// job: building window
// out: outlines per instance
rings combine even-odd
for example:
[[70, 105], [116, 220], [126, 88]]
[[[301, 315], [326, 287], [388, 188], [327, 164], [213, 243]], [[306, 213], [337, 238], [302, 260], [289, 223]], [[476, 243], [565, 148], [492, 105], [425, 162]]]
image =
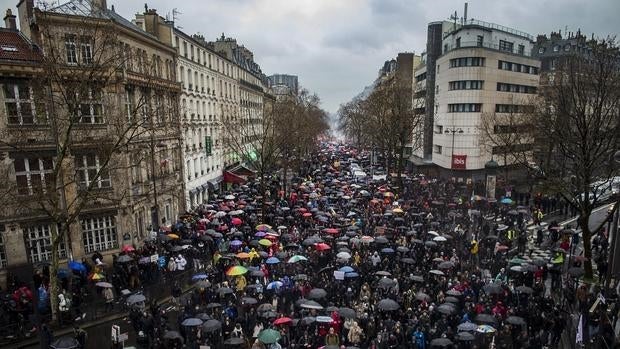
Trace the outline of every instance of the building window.
[[539, 54], [543, 54], [545, 52], [545, 48], [544, 47], [540, 47], [538, 51]]
[[459, 48], [461, 47], [461, 39], [459, 36], [456, 40], [456, 47]]
[[553, 51], [555, 52], [559, 52], [560, 48], [559, 45], [554, 45], [553, 47]]
[[80, 41], [81, 55], [81, 60], [83, 64], [92, 64], [93, 62], [92, 40], [93, 39], [87, 36], [83, 36]]
[[85, 253], [91, 253], [97, 251], [103, 251], [118, 248], [118, 240], [114, 216], [106, 216], [102, 217], [98, 217], [86, 218], [81, 220], [82, 237]]
[[497, 113], [522, 113], [529, 112], [531, 111], [533, 107], [529, 105], [525, 105], [503, 104], [496, 104], [495, 111]]
[[51, 157], [44, 157], [40, 158], [22, 158], [14, 159], [14, 164], [18, 194], [23, 195], [32, 195], [37, 192], [44, 192], [53, 185], [52, 170], [53, 172], [53, 163]]
[[130, 86], [126, 86], [125, 89], [125, 99], [124, 101], [126, 114], [128, 122], [131, 123], [135, 121], [134, 116], [135, 112], [134, 107], [135, 109], [135, 92], [134, 88]]
[[524, 93], [530, 94], [534, 94], [537, 92], [537, 88], [533, 86], [521, 85], [516, 84], [500, 83], [498, 81], [497, 86], [497, 91], [503, 92]]
[[478, 35], [477, 38], [477, 46], [481, 47], [483, 46], [483, 42], [484, 38], [482, 35]]
[[481, 110], [481, 105], [483, 104], [475, 103], [460, 103], [456, 104], [448, 104], [448, 112], [480, 112]]
[[76, 123], [87, 124], [103, 124], [103, 116], [102, 93], [101, 89], [95, 88], [90, 88], [81, 98], [79, 113], [80, 114], [76, 119]]
[[[25, 230], [27, 248], [29, 249], [30, 260], [32, 263], [36, 263], [51, 260], [51, 248], [52, 244], [51, 235], [51, 229], [58, 229], [54, 225], [44, 224], [39, 225], [34, 225], [26, 227]], [[66, 258], [66, 251], [64, 237], [59, 244], [58, 254], [60, 258]]]
[[566, 52], [570, 51], [571, 47], [571, 46], [570, 44], [566, 44], [564, 47], [564, 51], [568, 51]]
[[3, 94], [7, 116], [8, 125], [22, 125], [47, 124], [47, 116], [45, 110], [45, 105], [40, 98], [36, 99], [42, 102], [35, 103], [35, 99], [33, 95], [33, 91], [27, 83], [23, 82], [8, 82], [3, 84]]
[[483, 88], [483, 82], [485, 81], [479, 80], [462, 80], [460, 81], [450, 81], [449, 84], [449, 90], [479, 90]]
[[70, 34], [66, 34], [68, 35], [65, 35], [65, 45], [67, 61], [68, 64], [76, 64], [78, 63], [77, 56], [76, 39], [75, 35]]
[[7, 260], [6, 251], [3, 238], [5, 233], [5, 225], [1, 224], [0, 225], [0, 268], [3, 268], [7, 266]]
[[78, 182], [81, 189], [94, 188], [107, 188], [111, 187], [111, 182], [109, 173], [107, 169], [102, 167], [102, 165], [98, 156], [93, 154], [85, 155], [76, 156], [76, 170], [78, 177]]
[[525, 46], [520, 44], [519, 46], [518, 44], [518, 54], [520, 55], [524, 55], [525, 53]]
[[557, 66], [557, 59], [551, 59], [549, 63], [549, 66], [550, 70], [556, 70]]
[[503, 70], [518, 72], [531, 74], [536, 75], [538, 74], [538, 68], [536, 67], [523, 64], [515, 63], [506, 61], [498, 60], [498, 69]]
[[450, 62], [450, 68], [460, 67], [477, 66], [484, 66], [485, 58], [483, 57], [462, 57], [460, 58], [451, 59]]
[[440, 145], [434, 145], [433, 148], [434, 153], [438, 154], [442, 154], [442, 146]]
[[500, 51], [513, 52], [514, 43], [512, 42], [501, 40], [499, 42], [499, 49]]

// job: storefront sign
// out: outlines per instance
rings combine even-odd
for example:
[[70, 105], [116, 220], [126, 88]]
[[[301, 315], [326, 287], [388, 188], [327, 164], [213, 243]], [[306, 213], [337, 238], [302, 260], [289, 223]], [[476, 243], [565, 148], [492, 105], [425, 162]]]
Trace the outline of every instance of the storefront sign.
[[466, 163], [467, 155], [452, 155], [452, 169], [465, 170], [466, 168]]

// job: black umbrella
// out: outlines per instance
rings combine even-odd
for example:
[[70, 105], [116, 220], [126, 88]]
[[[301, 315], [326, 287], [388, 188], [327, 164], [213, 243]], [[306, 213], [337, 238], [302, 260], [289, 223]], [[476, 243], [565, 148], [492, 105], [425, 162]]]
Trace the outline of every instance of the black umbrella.
[[235, 346], [241, 345], [245, 343], [244, 339], [239, 337], [230, 337], [224, 341], [224, 345], [228, 345]]
[[459, 324], [457, 327], [458, 331], [475, 331], [478, 327], [477, 325], [471, 322], [466, 322]]
[[433, 339], [430, 343], [431, 347], [448, 347], [452, 345], [453, 343], [452, 341], [447, 338], [435, 338], [437, 339]]
[[483, 288], [484, 292], [488, 294], [499, 294], [503, 292], [503, 290], [500, 284], [492, 283], [491, 284], [485, 285]]
[[472, 341], [476, 338], [475, 337], [472, 333], [466, 332], [459, 332], [457, 335], [457, 339], [460, 341]]
[[441, 305], [436, 308], [437, 311], [443, 314], [450, 315], [455, 313], [456, 312], [456, 308], [452, 305], [450, 303], [446, 303]]
[[418, 282], [424, 282], [424, 278], [421, 276], [417, 275], [413, 275], [409, 278], [413, 281]]
[[318, 288], [314, 288], [309, 291], [308, 296], [309, 299], [320, 299], [324, 298], [327, 294], [327, 293], [324, 289]]
[[274, 310], [272, 304], [268, 303], [262, 303], [264, 304], [259, 305], [257, 309], [257, 312], [263, 312], [272, 311]]
[[216, 332], [222, 328], [222, 324], [219, 320], [211, 319], [210, 319], [205, 322], [202, 325], [203, 330], [208, 333]]
[[377, 287], [384, 288], [389, 288], [395, 285], [397, 283], [391, 279], [384, 277], [385, 278], [381, 278], [377, 283]]
[[212, 319], [212, 318], [213, 317], [206, 313], [199, 313], [195, 315], [195, 317], [201, 320], [206, 321]]
[[479, 314], [475, 317], [475, 321], [481, 323], [489, 324], [493, 324], [497, 323], [497, 320], [493, 315], [482, 313], [480, 314]]
[[427, 294], [422, 292], [418, 292], [415, 296], [415, 299], [419, 301], [428, 301], [432, 298]]
[[163, 337], [165, 339], [181, 339], [183, 338], [179, 332], [175, 331], [166, 331]]
[[515, 288], [516, 291], [522, 293], [528, 294], [532, 294], [533, 293], [533, 289], [527, 286], [519, 286]]
[[399, 309], [400, 307], [398, 303], [391, 299], [382, 299], [377, 303], [377, 307], [379, 310], [386, 311], [394, 311]]
[[521, 317], [517, 316], [509, 316], [505, 321], [510, 324], [519, 326], [524, 325], [526, 324], [525, 320]]
[[50, 344], [50, 348], [53, 349], [76, 349], [80, 347], [79, 343], [75, 338], [67, 336], [65, 336], [57, 339]]
[[355, 319], [357, 316], [355, 310], [345, 307], [343, 307], [339, 309], [338, 312], [340, 315], [342, 317], [346, 319]]
[[585, 272], [583, 268], [577, 267], [573, 267], [568, 269], [568, 274], [572, 276], [577, 278], [583, 276]]
[[446, 295], [451, 296], [458, 297], [462, 295], [462, 293], [460, 291], [453, 289], [446, 291]]
[[401, 261], [402, 263], [409, 264], [413, 264], [416, 262], [411, 258], [402, 258]]

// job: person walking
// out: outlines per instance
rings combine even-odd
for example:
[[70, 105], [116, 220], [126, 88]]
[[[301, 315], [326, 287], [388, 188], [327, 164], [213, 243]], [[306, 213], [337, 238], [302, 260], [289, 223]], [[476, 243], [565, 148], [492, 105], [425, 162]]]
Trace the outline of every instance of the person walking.
[[114, 295], [111, 287], [107, 287], [102, 291], [102, 295], [104, 299], [105, 303], [105, 311], [106, 313], [112, 311], [113, 309]]

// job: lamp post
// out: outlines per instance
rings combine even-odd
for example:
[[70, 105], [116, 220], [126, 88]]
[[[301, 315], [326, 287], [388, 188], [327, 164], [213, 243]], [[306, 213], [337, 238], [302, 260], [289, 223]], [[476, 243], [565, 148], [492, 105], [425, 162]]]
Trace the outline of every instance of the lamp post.
[[459, 128], [455, 128], [454, 127], [450, 128], [446, 128], [444, 132], [446, 134], [452, 134], [451, 151], [450, 168], [453, 174], [454, 160], [454, 152], [455, 140], [455, 136], [458, 132], [460, 134], [464, 133], [463, 129]]
[[[620, 192], [619, 192], [614, 206], [612, 206], [612, 209], [615, 209], [614, 215], [612, 219], [613, 223], [611, 229], [607, 232], [610, 234], [611, 238], [610, 250], [608, 256], [608, 266], [606, 278], [605, 283], [606, 288], [609, 288], [612, 276], [616, 276], [620, 270], [620, 261], [615, 255], [616, 251], [620, 250], [620, 246], [616, 246], [620, 241], [617, 237], [620, 220]], [[614, 153], [612, 162], [612, 166], [620, 166], [620, 150]], [[614, 183], [612, 178], [612, 180], [612, 186]]]

